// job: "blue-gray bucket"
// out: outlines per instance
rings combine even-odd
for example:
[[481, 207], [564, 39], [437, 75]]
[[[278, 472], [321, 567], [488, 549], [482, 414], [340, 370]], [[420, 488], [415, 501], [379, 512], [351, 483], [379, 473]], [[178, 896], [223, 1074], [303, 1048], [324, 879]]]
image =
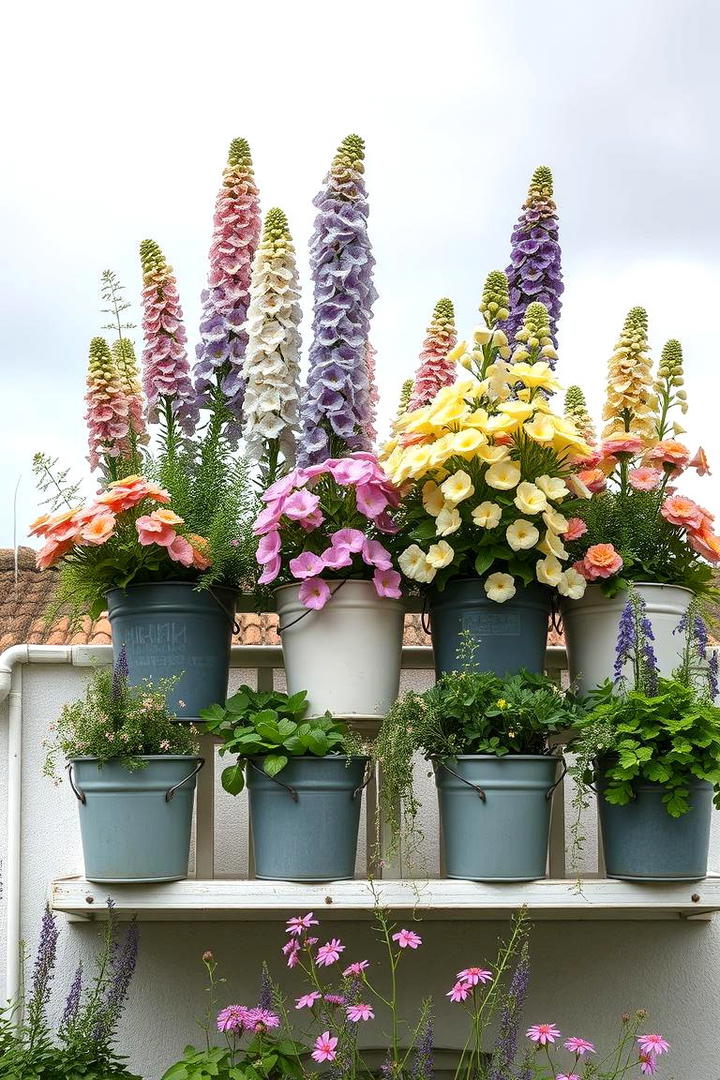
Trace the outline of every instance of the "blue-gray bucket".
[[100, 883], [142, 883], [180, 880], [187, 877], [195, 780], [204, 760], [190, 756], [143, 756], [144, 767], [129, 770], [117, 760], [102, 764], [95, 758], [78, 758], [69, 762], [70, 781], [78, 801], [86, 879]]
[[251, 759], [246, 769], [255, 870], [257, 878], [296, 881], [325, 881], [351, 879], [354, 875], [362, 795], [368, 761], [365, 756], [293, 757], [287, 766], [273, 779], [263, 773], [261, 757]]
[[607, 877], [628, 880], [691, 881], [703, 879], [707, 873], [713, 795], [711, 783], [697, 780], [690, 784], [690, 811], [678, 818], [671, 817], [662, 801], [664, 787], [659, 783], [643, 782], [634, 785], [635, 797], [630, 803], [621, 806], [608, 803], [603, 796], [604, 785], [601, 780], [598, 784], [599, 813]]
[[200, 711], [215, 703], [223, 704], [226, 699], [236, 596], [235, 590], [220, 587], [198, 590], [189, 582], [162, 582], [127, 586], [127, 590], [113, 590], [107, 595], [114, 661], [124, 644], [127, 654], [130, 683], [135, 684], [179, 676], [167, 703], [180, 720], [200, 722]]
[[559, 759], [551, 756], [511, 755], [500, 757], [480, 755], [462, 755], [446, 765], [438, 763], [435, 772], [447, 877], [479, 881], [529, 881], [546, 877], [551, 805]]
[[462, 633], [468, 632], [476, 646], [474, 670], [494, 672], [500, 676], [514, 673], [523, 668], [531, 672], [541, 673], [544, 669], [551, 598], [550, 590], [536, 583], [518, 589], [514, 597], [500, 604], [487, 597], [482, 581], [476, 578], [450, 580], [442, 591], [433, 590], [430, 597], [429, 608], [436, 676], [461, 669], [458, 654]]

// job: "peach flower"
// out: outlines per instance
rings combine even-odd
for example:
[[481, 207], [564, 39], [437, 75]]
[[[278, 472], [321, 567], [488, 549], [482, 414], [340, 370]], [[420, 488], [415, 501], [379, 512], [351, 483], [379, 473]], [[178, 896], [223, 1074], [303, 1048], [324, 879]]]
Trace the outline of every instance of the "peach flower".
[[108, 511], [97, 514], [81, 528], [80, 534], [80, 538], [87, 543], [93, 545], [102, 545], [113, 535], [115, 527], [115, 515]]
[[658, 443], [645, 453], [645, 462], [659, 462], [675, 476], [679, 474], [688, 464], [690, 459], [689, 451], [685, 445], [675, 440], [665, 440]]
[[598, 493], [603, 491], [606, 486], [606, 476], [600, 468], [595, 468], [588, 470], [581, 470], [577, 475], [581, 483], [592, 493]]
[[564, 541], [571, 542], [580, 538], [587, 532], [587, 525], [582, 519], [575, 517], [571, 517], [568, 521], [566, 530], [562, 534]]
[[191, 544], [182, 536], [176, 534], [171, 543], [167, 547], [169, 557], [187, 567], [194, 565], [195, 555], [195, 550]]
[[152, 512], [151, 517], [155, 520], [159, 521], [164, 524], [173, 527], [184, 523], [184, 519], [178, 515], [173, 511], [169, 509], [160, 509]]
[[634, 456], [638, 454], [643, 450], [645, 445], [643, 440], [630, 434], [617, 433], [609, 436], [602, 443], [602, 455], [608, 457], [620, 454], [627, 454]]
[[43, 514], [34, 520], [29, 527], [28, 535], [35, 536], [44, 536], [50, 526], [52, 519], [49, 514]]
[[148, 546], [156, 543], [169, 549], [177, 537], [176, 531], [170, 526], [157, 519], [154, 514], [141, 516], [135, 523], [138, 534], [139, 542], [142, 546]]
[[193, 564], [198, 570], [205, 570], [210, 566], [212, 561], [209, 557], [209, 545], [207, 539], [196, 534], [188, 534], [186, 538], [191, 545], [194, 551]]
[[47, 540], [36, 556], [36, 565], [39, 570], [45, 570], [60, 560], [74, 545], [73, 538], [61, 541], [52, 539]]
[[646, 466], [642, 466], [629, 471], [628, 478], [630, 485], [634, 490], [646, 492], [657, 490], [661, 483], [663, 478], [663, 472], [658, 469]]
[[670, 495], [661, 505], [660, 512], [664, 519], [676, 526], [681, 527], [693, 532], [700, 530], [705, 523], [705, 517], [701, 508], [691, 499], [681, 495]]
[[582, 560], [584, 569], [581, 571], [587, 580], [593, 581], [610, 577], [619, 572], [623, 565], [623, 560], [612, 544], [598, 544], [590, 546]]
[[698, 530], [688, 534], [688, 541], [693, 550], [712, 563], [716, 563], [720, 562], [720, 538], [713, 534], [711, 529], [706, 523]]
[[706, 455], [702, 447], [699, 447], [694, 457], [689, 461], [688, 466], [690, 468], [695, 468], [700, 476], [711, 475]]

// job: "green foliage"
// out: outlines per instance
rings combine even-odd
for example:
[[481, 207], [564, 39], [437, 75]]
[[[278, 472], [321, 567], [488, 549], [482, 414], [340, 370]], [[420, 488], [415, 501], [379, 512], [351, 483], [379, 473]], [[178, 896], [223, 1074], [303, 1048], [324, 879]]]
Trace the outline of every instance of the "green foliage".
[[44, 497], [40, 504], [47, 507], [51, 513], [63, 511], [73, 508], [78, 503], [80, 484], [69, 482], [70, 469], [58, 470], [58, 459], [38, 451], [33, 457], [32, 469], [35, 476], [37, 488]]
[[138, 686], [130, 686], [122, 675], [103, 667], [94, 674], [82, 698], [64, 706], [57, 724], [54, 728], [52, 741], [46, 742], [45, 775], [57, 778], [57, 760], [59, 755], [65, 758], [92, 757], [104, 762], [117, 760], [130, 770], [143, 767], [142, 755], [196, 755], [198, 751], [196, 727], [176, 722], [167, 707], [166, 697], [176, 680], [165, 680], [157, 684], [144, 683]]
[[579, 736], [572, 746], [578, 758], [572, 772], [578, 781], [585, 785], [598, 780], [602, 781], [606, 800], [615, 805], [627, 805], [634, 797], [634, 784], [640, 780], [661, 783], [664, 788], [662, 799], [670, 816], [679, 817], [691, 810], [689, 799], [691, 783], [696, 780], [708, 781], [713, 785], [716, 806], [720, 807], [720, 709], [709, 700], [699, 696], [694, 688], [674, 679], [660, 678], [656, 695], [650, 696], [636, 689], [618, 696], [609, 680], [590, 695], [587, 714], [578, 721]]
[[262, 756], [264, 772], [273, 777], [283, 770], [291, 757], [305, 756], [354, 755], [362, 752], [362, 741], [348, 729], [346, 724], [336, 720], [328, 713], [321, 717], [303, 721], [308, 706], [305, 690], [291, 696], [277, 691], [257, 691], [243, 685], [238, 692], [228, 700], [225, 706], [215, 705], [201, 712], [208, 733], [218, 736], [223, 740], [219, 753], [237, 756], [236, 764], [223, 770], [222, 785], [233, 796], [243, 790], [245, 783], [244, 770], [249, 758]]
[[299, 1053], [305, 1049], [288, 1038], [275, 1040], [269, 1033], [255, 1037], [240, 1053], [230, 1048], [214, 1047], [198, 1050], [192, 1046], [185, 1047], [183, 1059], [170, 1067], [163, 1075], [162, 1080], [232, 1080], [301, 1080], [305, 1074], [299, 1060]]

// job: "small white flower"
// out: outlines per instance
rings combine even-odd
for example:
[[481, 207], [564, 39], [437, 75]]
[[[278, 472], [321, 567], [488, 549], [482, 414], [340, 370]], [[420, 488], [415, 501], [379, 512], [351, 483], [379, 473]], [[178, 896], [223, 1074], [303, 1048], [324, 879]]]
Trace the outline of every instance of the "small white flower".
[[509, 545], [514, 551], [530, 549], [538, 543], [539, 537], [539, 531], [532, 523], [524, 519], [518, 519], [506, 529], [505, 537]]
[[570, 568], [563, 572], [557, 587], [560, 594], [571, 599], [579, 599], [584, 595], [587, 585], [586, 579], [574, 569]]
[[502, 603], [511, 598], [515, 595], [516, 591], [513, 577], [505, 573], [496, 572], [488, 576], [484, 583], [485, 591], [489, 598], [498, 603]]

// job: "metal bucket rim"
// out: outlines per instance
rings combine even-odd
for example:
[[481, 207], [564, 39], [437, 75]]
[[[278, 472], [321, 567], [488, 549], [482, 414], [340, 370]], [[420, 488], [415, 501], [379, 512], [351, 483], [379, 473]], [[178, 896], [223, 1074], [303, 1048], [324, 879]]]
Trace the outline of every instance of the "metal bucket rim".
[[[504, 762], [511, 761], [551, 761], [558, 762], [562, 760], [562, 756], [555, 754], [521, 755], [516, 754], [496, 755], [480, 755], [465, 754], [461, 755], [456, 755], [450, 760], [461, 761], [467, 760], [472, 761], [500, 761]], [[438, 761], [438, 765], [442, 765], [442, 761]]]
[[212, 585], [206, 588], [198, 588], [199, 581], [163, 580], [162, 581], [132, 582], [124, 587], [116, 586], [105, 591], [104, 595], [108, 597], [113, 593], [125, 594], [132, 590], [147, 588], [155, 588], [164, 586], [183, 587], [199, 593], [206, 593], [210, 594], [214, 591], [230, 593], [237, 597], [241, 591], [238, 587], [223, 585]]
[[[298, 755], [289, 757], [288, 761], [288, 765], [297, 762], [305, 762], [324, 763], [328, 761], [339, 762], [362, 762], [366, 764], [370, 761], [370, 755], [337, 755], [329, 754], [324, 756], [312, 755]], [[255, 762], [262, 761], [269, 755], [252, 755], [246, 759]]]
[[[160, 761], [177, 761], [188, 762], [201, 760], [200, 755], [168, 755], [136, 755], [137, 759], [141, 761], [153, 762]], [[105, 765], [110, 764], [123, 764], [119, 757], [106, 760], [91, 756], [78, 756], [65, 759], [70, 763], [81, 762], [85, 763], [92, 762], [100, 762]]]
[[[380, 606], [387, 608], [395, 607], [404, 610], [405, 606], [404, 600], [391, 597], [379, 596], [372, 581], [372, 580], [359, 579], [325, 578], [321, 575], [321, 579], [330, 584], [337, 583], [343, 585], [342, 589], [338, 589], [331, 597], [332, 602], [337, 602], [338, 606], [342, 605], [342, 593], [349, 595], [346, 591], [349, 586], [363, 586], [371, 590], [370, 596]], [[302, 583], [292, 583], [280, 586], [273, 590], [273, 594], [276, 599], [279, 593], [295, 589], [296, 594], [300, 590]], [[303, 604], [299, 605], [304, 609], [311, 612], [315, 609], [307, 608]], [[325, 607], [315, 614], [329, 609]]]

